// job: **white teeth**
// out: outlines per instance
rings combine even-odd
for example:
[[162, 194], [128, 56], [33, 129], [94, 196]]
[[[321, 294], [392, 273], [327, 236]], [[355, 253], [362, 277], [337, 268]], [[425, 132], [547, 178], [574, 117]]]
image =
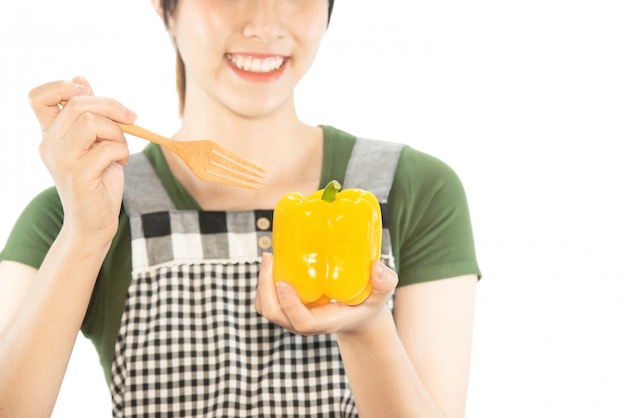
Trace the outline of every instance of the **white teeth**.
[[233, 55], [227, 54], [227, 58], [237, 67], [245, 71], [263, 73], [274, 71], [281, 67], [285, 59], [281, 57], [255, 58], [249, 56]]

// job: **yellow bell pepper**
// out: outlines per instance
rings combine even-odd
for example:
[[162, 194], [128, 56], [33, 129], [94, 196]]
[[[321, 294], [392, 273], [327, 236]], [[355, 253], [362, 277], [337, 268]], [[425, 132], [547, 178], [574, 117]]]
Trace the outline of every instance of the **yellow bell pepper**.
[[273, 241], [274, 259], [273, 273], [275, 282], [284, 281], [294, 286], [301, 301], [310, 307], [326, 304], [332, 300], [349, 305], [355, 305], [364, 301], [371, 292], [370, 275], [371, 263], [380, 257], [381, 248], [382, 220], [379, 203], [373, 194], [359, 188], [341, 190], [341, 185], [333, 179], [325, 189], [318, 191], [307, 197], [300, 193], [288, 193], [280, 199], [274, 211]]

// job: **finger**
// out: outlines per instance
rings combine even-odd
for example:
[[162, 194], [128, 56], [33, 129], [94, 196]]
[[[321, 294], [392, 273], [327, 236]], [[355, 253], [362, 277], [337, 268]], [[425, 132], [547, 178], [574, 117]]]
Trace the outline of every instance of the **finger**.
[[308, 308], [301, 302], [295, 289], [293, 286], [286, 282], [278, 282], [276, 285], [276, 291], [277, 297], [283, 312], [287, 319], [292, 329], [297, 333], [305, 335], [309, 335], [316, 332], [315, 325], [315, 319]]
[[[68, 131], [72, 131], [76, 132], [80, 129], [88, 129], [107, 120], [127, 124], [133, 123], [137, 116], [134, 112], [127, 108], [117, 101], [112, 99], [93, 96], [74, 96], [67, 100], [62, 110], [50, 126], [45, 137], [47, 141], [55, 142], [59, 142], [67, 138]], [[109, 138], [105, 134], [102, 138], [122, 140], [123, 136], [121, 129], [116, 129], [110, 133], [115, 134]], [[73, 137], [84, 137], [86, 141], [92, 140], [95, 138], [89, 138], [87, 130], [83, 135], [78, 135]], [[113, 129], [114, 124], [109, 126], [109, 129]]]
[[285, 318], [277, 298], [276, 292], [276, 288], [273, 277], [273, 256], [267, 252], [262, 255], [261, 269], [259, 275], [255, 304], [255, 308], [259, 314], [274, 322], [279, 321]]
[[397, 274], [391, 269], [383, 263], [377, 260], [372, 263], [370, 283], [372, 284], [372, 292], [366, 301], [372, 302], [381, 300], [386, 302], [394, 288], [397, 286], [398, 280]]
[[35, 88], [30, 91], [28, 96], [30, 104], [43, 132], [47, 131], [50, 126], [60, 112], [58, 105], [62, 100], [69, 100], [72, 96], [90, 94], [91, 88], [87, 85], [78, 83], [71, 81], [62, 80], [44, 84]]
[[90, 182], [100, 177], [105, 170], [114, 162], [124, 166], [127, 163], [129, 155], [129, 150], [127, 144], [113, 141], [102, 141], [94, 144], [90, 150], [81, 153], [74, 148], [70, 148], [65, 144], [55, 148], [42, 157], [49, 170], [57, 182], [63, 183], [65, 179], [73, 179], [72, 183], [81, 182]]
[[[49, 168], [56, 172], [53, 168], [62, 161], [70, 161], [80, 158], [91, 150], [94, 146], [100, 142], [111, 141], [120, 143], [126, 145], [126, 140], [119, 125], [108, 118], [91, 113], [84, 113], [79, 118], [70, 128], [68, 132], [58, 132], [61, 122], [57, 121], [52, 126], [39, 147], [41, 157]], [[120, 163], [125, 164], [124, 159]]]
[[64, 117], [70, 120], [74, 120], [84, 113], [92, 113], [100, 115], [119, 123], [130, 124], [134, 122], [137, 117], [136, 113], [126, 107], [116, 100], [110, 98], [94, 96], [73, 96], [64, 102], [64, 106], [59, 117]]
[[95, 181], [100, 182], [103, 175], [112, 164], [116, 163], [120, 164], [128, 159], [129, 151], [127, 145], [116, 142], [105, 141], [95, 145], [92, 150], [81, 158], [76, 159], [71, 162], [68, 169], [57, 171], [62, 177], [59, 178], [71, 179], [72, 185], [78, 188], [82, 187]]
[[119, 124], [104, 116], [99, 115], [95, 113], [87, 112], [80, 115], [76, 121], [71, 127], [62, 141], [68, 142], [68, 146], [73, 146], [83, 150], [88, 150], [96, 143], [104, 141], [112, 141], [122, 143], [126, 143], [126, 139], [122, 130]]
[[82, 76], [77, 76], [72, 79], [72, 82], [74, 82], [74, 83], [85, 86], [90, 89], [90, 95], [93, 95], [93, 90], [90, 84], [86, 78]]
[[273, 265], [272, 255], [268, 253], [263, 253], [262, 256], [261, 265], [258, 278], [257, 290], [255, 302], [255, 308], [259, 314], [263, 314], [264, 309], [273, 304], [277, 304], [277, 299], [271, 295], [267, 295], [268, 291], [274, 286], [273, 275], [272, 273]]
[[129, 157], [129, 150], [127, 145], [118, 142], [108, 141], [104, 141], [96, 144], [94, 147], [85, 157], [83, 163], [86, 170], [94, 170], [96, 174], [100, 175], [109, 168], [110, 165], [114, 163], [125, 165]]

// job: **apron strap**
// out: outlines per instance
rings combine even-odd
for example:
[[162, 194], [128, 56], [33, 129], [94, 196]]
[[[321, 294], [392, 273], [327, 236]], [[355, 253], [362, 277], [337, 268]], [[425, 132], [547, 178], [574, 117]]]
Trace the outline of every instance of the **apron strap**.
[[141, 214], [147, 211], [152, 212], [157, 212], [175, 210], [175, 205], [167, 192], [153, 166], [146, 156], [142, 151], [131, 155], [128, 163], [124, 168], [125, 180], [125, 184], [123, 197], [124, 207], [129, 216]]
[[344, 180], [344, 188], [361, 188], [369, 191], [374, 194], [381, 204], [386, 204], [394, 179], [398, 161], [404, 145], [399, 143], [387, 142], [363, 138], [357, 138], [348, 165], [346, 174]]
[[387, 205], [389, 193], [393, 183], [400, 155], [404, 147], [404, 144], [361, 138], [357, 138], [347, 167], [343, 188], [360, 188], [372, 192], [379, 202], [381, 210], [383, 231], [382, 230], [381, 258], [388, 266], [395, 270], [396, 266], [391, 243]]

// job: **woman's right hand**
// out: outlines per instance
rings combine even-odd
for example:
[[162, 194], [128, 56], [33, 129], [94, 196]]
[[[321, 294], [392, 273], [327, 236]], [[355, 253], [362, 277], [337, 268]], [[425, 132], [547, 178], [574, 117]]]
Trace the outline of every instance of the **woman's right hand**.
[[[137, 116], [118, 102], [110, 99], [93, 96], [89, 83], [82, 76], [69, 81], [56, 81], [34, 88], [29, 95], [31, 105], [42, 129], [42, 140], [40, 146], [40, 155], [52, 176], [57, 188], [64, 210], [64, 231], [82, 242], [97, 245], [109, 245], [117, 230], [124, 182], [122, 167], [128, 162], [129, 151], [124, 135], [118, 123], [131, 124]], [[62, 101], [67, 101], [64, 107], [59, 106]]]

